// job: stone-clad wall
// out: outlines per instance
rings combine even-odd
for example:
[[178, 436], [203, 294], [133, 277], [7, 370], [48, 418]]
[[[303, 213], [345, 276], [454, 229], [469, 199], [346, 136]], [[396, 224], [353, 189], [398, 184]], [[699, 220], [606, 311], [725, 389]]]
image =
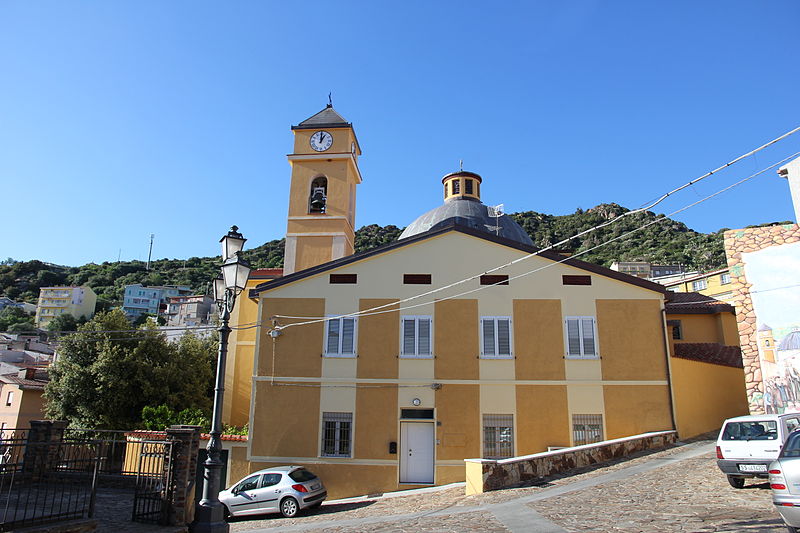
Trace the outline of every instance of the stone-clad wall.
[[757, 319], [753, 306], [750, 290], [753, 285], [747, 281], [742, 254], [754, 252], [767, 248], [800, 241], [800, 226], [793, 224], [725, 231], [724, 239], [725, 250], [731, 279], [733, 296], [731, 301], [735, 305], [745, 377], [748, 400], [751, 414], [762, 414], [764, 410], [760, 400], [764, 392], [764, 387], [757, 343]]
[[565, 472], [577, 468], [628, 456], [639, 451], [662, 448], [677, 441], [677, 433], [673, 431], [664, 431], [643, 434], [586, 445], [571, 447], [560, 450], [501, 460], [466, 459], [466, 495], [522, 485], [553, 474]]

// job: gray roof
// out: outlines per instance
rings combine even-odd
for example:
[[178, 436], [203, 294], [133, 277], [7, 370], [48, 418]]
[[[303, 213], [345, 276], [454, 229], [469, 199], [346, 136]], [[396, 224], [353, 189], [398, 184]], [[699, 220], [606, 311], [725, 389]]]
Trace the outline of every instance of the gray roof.
[[351, 126], [351, 124], [335, 111], [331, 105], [328, 106], [314, 115], [303, 121], [293, 128], [298, 129], [313, 128], [325, 126], [331, 127], [336, 126]]
[[758, 327], [757, 331], [771, 331], [772, 329], [771, 327], [764, 323], [763, 323]]
[[782, 339], [779, 344], [777, 348], [781, 351], [796, 350], [800, 350], [800, 331], [795, 330], [791, 332]]
[[453, 223], [481, 231], [529, 246], [535, 245], [530, 237], [522, 227], [506, 214], [496, 218], [489, 215], [487, 206], [475, 199], [463, 198], [455, 198], [447, 201], [442, 205], [422, 215], [406, 227], [398, 239], [403, 239], [448, 225]]

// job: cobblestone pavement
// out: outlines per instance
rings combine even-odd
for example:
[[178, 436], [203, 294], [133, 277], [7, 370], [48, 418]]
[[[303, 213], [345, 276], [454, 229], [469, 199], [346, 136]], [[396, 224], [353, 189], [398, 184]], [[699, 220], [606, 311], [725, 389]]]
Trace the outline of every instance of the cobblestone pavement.
[[272, 514], [234, 520], [231, 524], [231, 532], [248, 531], [304, 531], [334, 533], [379, 532], [459, 532], [463, 531], [594, 532], [770, 532], [785, 531], [782, 521], [772, 505], [768, 485], [757, 480], [749, 482], [743, 490], [732, 489], [716, 467], [713, 442], [703, 441], [662, 451], [548, 480], [535, 486], [497, 491], [466, 497], [463, 487], [448, 488], [443, 491], [346, 503], [327, 503], [319, 509], [290, 520]]

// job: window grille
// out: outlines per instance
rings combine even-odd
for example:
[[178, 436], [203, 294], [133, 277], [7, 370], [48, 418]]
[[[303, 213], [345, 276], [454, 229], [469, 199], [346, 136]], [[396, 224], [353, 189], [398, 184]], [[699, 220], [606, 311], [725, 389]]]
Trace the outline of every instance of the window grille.
[[483, 421], [484, 449], [483, 457], [489, 459], [496, 459], [512, 457], [514, 453], [513, 415], [495, 414], [483, 414]]
[[329, 284], [357, 284], [357, 274], [329, 274]]
[[401, 320], [402, 327], [401, 328], [402, 339], [401, 348], [401, 355], [409, 357], [429, 357], [432, 355], [431, 346], [431, 324], [432, 320], [430, 316], [404, 316]]
[[573, 414], [572, 418], [573, 422], [573, 445], [577, 446], [587, 444], [598, 442], [604, 440], [603, 433], [603, 423], [601, 414]]
[[338, 412], [323, 412], [321, 456], [330, 457], [351, 457], [352, 413]]
[[567, 349], [567, 356], [571, 358], [596, 358], [598, 355], [595, 331], [595, 321], [594, 317], [567, 317], [565, 322]]
[[512, 357], [511, 327], [511, 317], [481, 317], [481, 333], [482, 337], [481, 344], [482, 348], [481, 355], [487, 358], [508, 358]]
[[583, 275], [562, 275], [562, 285], [591, 285], [591, 276]]
[[730, 274], [728, 273], [724, 273], [720, 275], [720, 283], [723, 284], [730, 284], [731, 282]]
[[330, 356], [355, 356], [356, 317], [341, 317], [327, 320], [325, 348], [325, 355]]
[[456, 194], [460, 194], [460, 180], [457, 180], [457, 179], [452, 181], [452, 186], [453, 194], [456, 195]]

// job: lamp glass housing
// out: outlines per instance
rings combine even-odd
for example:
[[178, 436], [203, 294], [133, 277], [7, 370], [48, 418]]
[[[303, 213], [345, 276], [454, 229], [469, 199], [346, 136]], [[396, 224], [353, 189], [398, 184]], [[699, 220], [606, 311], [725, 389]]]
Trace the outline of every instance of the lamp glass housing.
[[246, 239], [238, 231], [238, 226], [232, 226], [230, 231], [219, 240], [222, 246], [222, 259], [226, 260], [234, 256], [238, 252], [242, 251]]
[[220, 274], [214, 281], [213, 289], [214, 301], [220, 302], [224, 300], [226, 287], [224, 277]]
[[243, 259], [239, 255], [239, 251], [233, 256], [228, 258], [222, 266], [222, 271], [225, 287], [239, 292], [244, 290], [248, 278], [251, 270], [250, 265]]

